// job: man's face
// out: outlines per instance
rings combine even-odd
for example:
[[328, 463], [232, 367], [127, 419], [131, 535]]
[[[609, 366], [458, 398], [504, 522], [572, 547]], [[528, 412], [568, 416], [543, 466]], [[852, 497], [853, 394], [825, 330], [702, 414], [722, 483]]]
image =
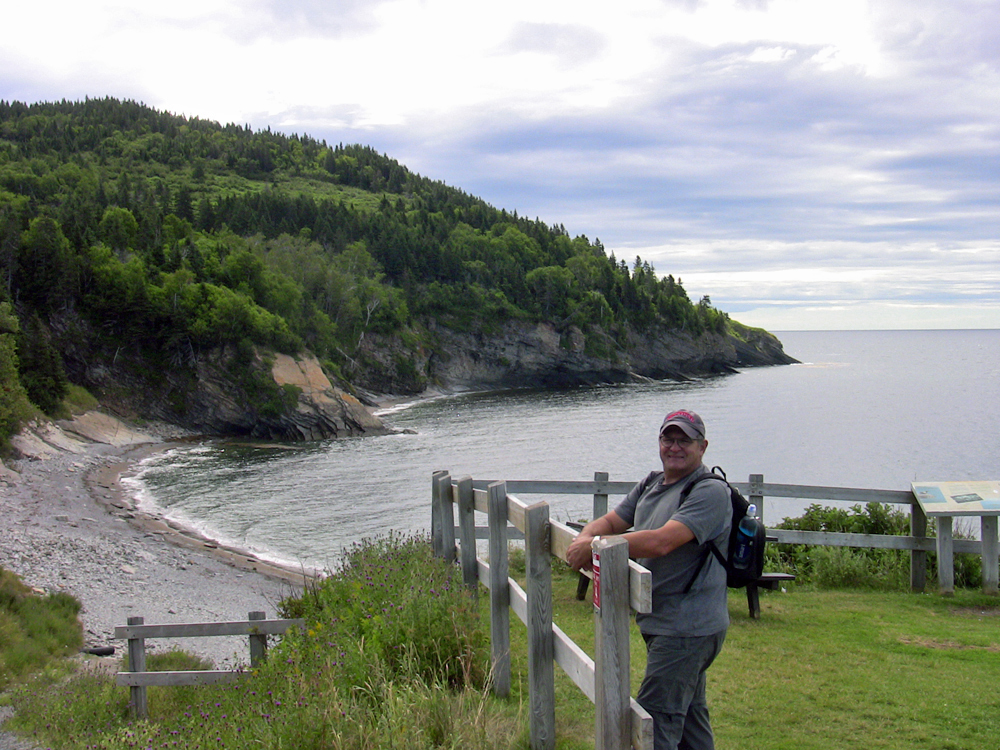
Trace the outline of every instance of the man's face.
[[691, 440], [679, 427], [669, 426], [659, 437], [659, 450], [665, 476], [674, 479], [679, 479], [691, 473], [700, 465], [708, 444], [708, 440]]

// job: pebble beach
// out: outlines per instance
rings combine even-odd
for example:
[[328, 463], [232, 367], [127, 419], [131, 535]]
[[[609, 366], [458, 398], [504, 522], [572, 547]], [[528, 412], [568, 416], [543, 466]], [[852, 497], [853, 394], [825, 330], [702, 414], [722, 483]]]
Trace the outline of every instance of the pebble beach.
[[[276, 617], [280, 599], [300, 592], [315, 572], [278, 567], [235, 549], [228, 549], [194, 533], [138, 511], [121, 481], [145, 455], [170, 448], [175, 435], [136, 430], [109, 416], [94, 411], [64, 423], [33, 425], [12, 440], [21, 458], [0, 463], [0, 566], [13, 572], [38, 593], [67, 592], [79, 601], [85, 649], [115, 649], [106, 657], [80, 653], [90, 668], [116, 672], [127, 650], [125, 642], [114, 637], [115, 627], [126, 625], [129, 617], [142, 616], [147, 624], [232, 621], [246, 619], [250, 611], [264, 611], [269, 619]], [[210, 660], [219, 669], [229, 669], [250, 663], [246, 637], [210, 637], [206, 638], [146, 640], [147, 654], [178, 648]], [[38, 750], [35, 745], [1, 729], [11, 709], [0, 706], [0, 750]]]
[[[91, 413], [66, 424], [49, 425], [26, 436], [17, 447], [29, 456], [0, 465], [0, 566], [17, 573], [26, 584], [41, 592], [67, 591], [82, 603], [80, 616], [86, 648], [115, 647], [114, 661], [124, 653], [125, 643], [114, 638], [114, 627], [126, 625], [128, 617], [142, 616], [147, 624], [244, 620], [250, 611], [264, 611], [269, 619], [277, 616], [277, 605], [282, 598], [301, 591], [309, 573], [277, 567], [238, 550], [222, 548], [212, 541], [139, 512], [119, 481], [142, 457], [173, 445], [163, 435], [136, 431], [104, 415]], [[206, 638], [146, 641], [150, 652], [178, 647], [212, 660], [218, 668], [228, 668], [249, 662], [246, 639], [235, 637]]]

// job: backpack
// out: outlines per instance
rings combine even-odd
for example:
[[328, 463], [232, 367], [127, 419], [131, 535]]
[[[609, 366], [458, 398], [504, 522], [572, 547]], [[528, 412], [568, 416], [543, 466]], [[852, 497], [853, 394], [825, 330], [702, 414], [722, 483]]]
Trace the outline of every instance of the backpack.
[[[710, 473], [704, 474], [689, 483], [682, 492], [678, 505], [683, 503], [694, 487], [701, 481], [711, 479], [724, 482], [729, 490], [732, 513], [731, 526], [726, 553], [724, 556], [714, 542], [710, 542], [702, 560], [684, 591], [688, 592], [710, 556], [713, 555], [725, 568], [727, 575], [727, 586], [733, 588], [742, 588], [758, 580], [762, 575], [766, 542], [765, 527], [759, 519], [747, 516], [749, 503], [738, 490], [729, 483], [723, 470], [716, 465]], [[736, 550], [740, 543], [740, 533], [739, 529], [741, 520], [752, 533], [746, 541], [750, 548], [746, 564], [741, 566], [730, 562], [734, 560]]]

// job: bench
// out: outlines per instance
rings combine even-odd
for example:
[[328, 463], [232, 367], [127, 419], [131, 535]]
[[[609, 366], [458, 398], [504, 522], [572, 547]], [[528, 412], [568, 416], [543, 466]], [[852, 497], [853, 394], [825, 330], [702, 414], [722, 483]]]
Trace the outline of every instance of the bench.
[[759, 579], [753, 584], [748, 585], [746, 588], [749, 614], [752, 619], [758, 619], [760, 615], [759, 593], [759, 589], [763, 588], [771, 590], [780, 590], [784, 583], [794, 581], [796, 577], [792, 574], [784, 573], [763, 573]]

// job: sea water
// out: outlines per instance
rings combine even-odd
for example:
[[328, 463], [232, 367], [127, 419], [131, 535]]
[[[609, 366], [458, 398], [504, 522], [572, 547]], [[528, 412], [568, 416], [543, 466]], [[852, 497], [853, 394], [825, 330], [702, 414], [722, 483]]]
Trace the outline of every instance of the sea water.
[[[1000, 330], [779, 332], [786, 352], [802, 362], [797, 365], [746, 369], [736, 374], [679, 383], [670, 381], [546, 391], [529, 390], [455, 395], [394, 407], [380, 415], [398, 434], [295, 445], [258, 445], [209, 440], [148, 458], [128, 482], [143, 509], [269, 559], [316, 568], [332, 568], [344, 546], [389, 530], [416, 531], [429, 528], [431, 474], [439, 469], [480, 479], [588, 480], [598, 471], [606, 471], [614, 481], [635, 481], [657, 466], [657, 429], [667, 411], [682, 407], [697, 410], [706, 421], [709, 444], [705, 463], [723, 466], [731, 480], [746, 481], [750, 473], [763, 474], [767, 482], [904, 490], [914, 481], [1000, 479]], [[589, 517], [590, 496], [549, 497], [554, 519], [571, 520]], [[767, 523], [801, 512], [807, 502], [775, 499], [764, 503]]]

